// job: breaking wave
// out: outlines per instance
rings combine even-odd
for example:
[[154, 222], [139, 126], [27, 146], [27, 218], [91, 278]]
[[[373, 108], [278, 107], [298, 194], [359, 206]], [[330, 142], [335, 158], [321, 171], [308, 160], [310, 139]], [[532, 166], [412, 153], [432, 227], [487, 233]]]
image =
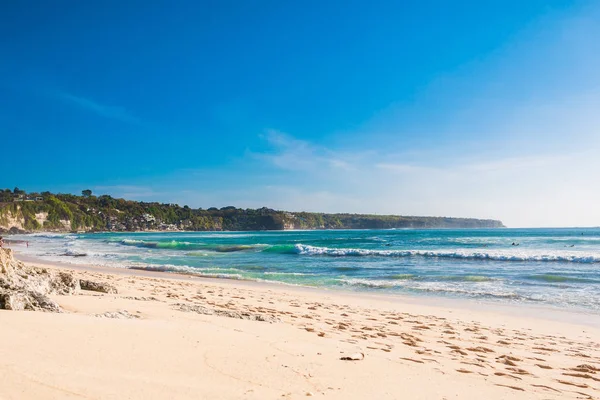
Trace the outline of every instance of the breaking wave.
[[[350, 256], [361, 257], [365, 256], [384, 257], [413, 257], [446, 258], [481, 260], [526, 262], [530, 261], [543, 262], [562, 262], [585, 263], [600, 263], [600, 254], [581, 254], [577, 253], [547, 254], [536, 254], [499, 252], [480, 252], [459, 250], [451, 251], [421, 250], [375, 250], [363, 249], [319, 247], [301, 244], [295, 244], [293, 253], [304, 255], [341, 257]], [[292, 252], [289, 248], [287, 252]]]
[[257, 248], [259, 246], [253, 245], [209, 245], [201, 243], [195, 243], [183, 241], [149, 241], [130, 239], [124, 239], [119, 242], [123, 245], [155, 249], [184, 250], [201, 250], [225, 253], [249, 250]]

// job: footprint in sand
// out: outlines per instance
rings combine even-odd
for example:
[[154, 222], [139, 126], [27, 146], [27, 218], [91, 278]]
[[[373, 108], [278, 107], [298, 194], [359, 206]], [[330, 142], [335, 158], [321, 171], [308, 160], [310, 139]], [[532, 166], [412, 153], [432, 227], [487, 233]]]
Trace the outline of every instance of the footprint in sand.
[[479, 353], [494, 353], [495, 351], [489, 348], [481, 346], [476, 347], [466, 348], [466, 350]]
[[416, 363], [424, 364], [424, 361], [419, 360], [410, 358], [402, 357], [400, 357], [400, 359], [413, 362]]
[[600, 382], [600, 378], [596, 378], [588, 374], [580, 373], [563, 373], [562, 375], [568, 376], [581, 378], [585, 379], [589, 379]]
[[525, 391], [525, 389], [519, 387], [507, 385], [500, 384], [496, 384], [496, 386], [500, 386], [509, 388], [514, 390], [521, 391]]
[[573, 386], [581, 388], [589, 388], [589, 386], [587, 384], [583, 383], [579, 383], [568, 381], [557, 379], [556, 381], [562, 384], [566, 385]]
[[469, 374], [474, 372], [463, 368], [460, 369], [455, 370], [458, 372], [467, 374], [467, 373]]
[[560, 393], [562, 393], [563, 392], [559, 390], [545, 385], [536, 384], [532, 384], [531, 386], [544, 389], [549, 390]]
[[591, 365], [587, 364], [581, 364], [574, 368], [571, 368], [570, 370], [579, 372], [590, 373], [595, 374], [593, 373], [600, 372], [600, 368], [597, 368]]
[[514, 367], [508, 367], [507, 370], [511, 371], [516, 374], [521, 375], [533, 375], [527, 371], [526, 370]]
[[494, 375], [498, 376], [507, 377], [518, 380], [523, 380], [520, 377], [505, 373], [501, 372], [495, 372]]

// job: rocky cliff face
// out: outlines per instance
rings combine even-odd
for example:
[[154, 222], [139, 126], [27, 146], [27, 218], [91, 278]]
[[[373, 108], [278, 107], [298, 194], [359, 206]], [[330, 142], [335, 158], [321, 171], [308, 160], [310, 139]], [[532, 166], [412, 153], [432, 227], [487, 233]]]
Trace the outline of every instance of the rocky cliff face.
[[48, 212], [38, 212], [31, 215], [27, 216], [22, 212], [22, 208], [17, 205], [14, 209], [5, 205], [0, 205], [0, 233], [24, 233], [39, 230], [42, 228], [47, 231], [69, 232], [71, 229], [71, 221], [67, 219], [60, 219], [51, 227], [47, 227], [46, 222], [48, 219]]
[[14, 233], [25, 232], [26, 230], [24, 224], [24, 220], [19, 214], [14, 214], [8, 210], [0, 216], [0, 232], [5, 232]]

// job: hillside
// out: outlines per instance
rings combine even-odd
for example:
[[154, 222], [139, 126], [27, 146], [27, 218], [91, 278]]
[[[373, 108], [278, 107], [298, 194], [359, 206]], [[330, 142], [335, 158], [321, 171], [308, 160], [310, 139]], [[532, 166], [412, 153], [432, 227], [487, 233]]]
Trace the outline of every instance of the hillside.
[[139, 202], [113, 198], [107, 195], [95, 196], [88, 190], [82, 192], [82, 197], [70, 194], [34, 193], [27, 193], [16, 188], [12, 191], [8, 189], [0, 192], [0, 232], [71, 231], [147, 231], [151, 230], [168, 231], [236, 231], [302, 229], [381, 229], [404, 228], [493, 228], [504, 227], [500, 221], [465, 218], [400, 216], [386, 215], [336, 214], [279, 211], [267, 208], [253, 209], [241, 209], [233, 207], [195, 209], [185, 206], [152, 202]]

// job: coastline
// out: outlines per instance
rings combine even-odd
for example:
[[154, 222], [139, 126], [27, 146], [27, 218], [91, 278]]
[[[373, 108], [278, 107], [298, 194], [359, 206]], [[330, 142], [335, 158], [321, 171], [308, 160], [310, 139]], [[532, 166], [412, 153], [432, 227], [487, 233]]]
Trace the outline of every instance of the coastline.
[[[0, 344], [0, 399], [107, 398], [157, 399], [166, 398], [262, 399], [269, 398], [299, 399], [313, 396], [333, 399], [364, 398], [395, 399], [401, 397], [416, 399], [541, 399], [598, 398], [600, 369], [600, 327], [590, 315], [587, 321], [544, 317], [540, 311], [518, 307], [502, 310], [489, 306], [450, 302], [439, 304], [420, 298], [297, 287], [269, 283], [205, 278], [159, 272], [45, 263], [45, 268], [72, 272], [76, 277], [110, 283], [118, 289], [118, 295], [85, 291], [73, 296], [51, 296], [66, 312], [59, 314], [0, 311], [4, 339]], [[346, 362], [342, 357], [359, 358]]]
[[480, 299], [453, 298], [433, 295], [412, 295], [392, 293], [380, 293], [332, 287], [307, 286], [274, 281], [212, 277], [197, 275], [174, 271], [157, 271], [132, 268], [119, 268], [103, 266], [95, 266], [75, 263], [59, 262], [51, 262], [31, 256], [21, 255], [17, 250], [14, 257], [21, 261], [29, 264], [82, 271], [131, 276], [136, 276], [212, 284], [220, 284], [230, 287], [258, 288], [268, 290], [281, 290], [287, 292], [309, 293], [316, 295], [334, 295], [347, 300], [352, 299], [363, 301], [378, 301], [395, 305], [405, 305], [415, 307], [431, 308], [437, 310], [441, 308], [451, 310], [457, 309], [486, 314], [492, 313], [499, 315], [541, 319], [549, 321], [573, 323], [593, 327], [600, 329], [600, 314], [584, 309], [569, 309], [543, 304], [520, 303], [502, 303]]

